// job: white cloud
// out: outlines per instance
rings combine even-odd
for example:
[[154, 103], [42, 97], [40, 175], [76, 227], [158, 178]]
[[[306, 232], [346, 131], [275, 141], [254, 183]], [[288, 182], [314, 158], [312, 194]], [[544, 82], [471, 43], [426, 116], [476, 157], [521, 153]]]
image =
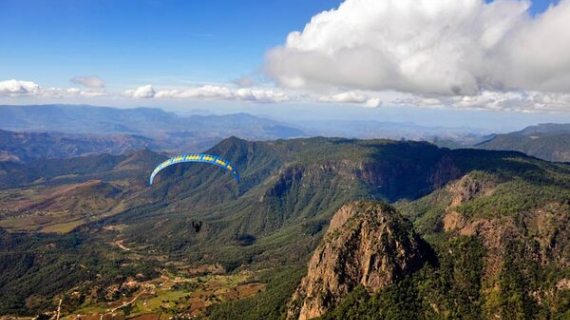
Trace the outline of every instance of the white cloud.
[[496, 67], [496, 72], [503, 76], [501, 80], [509, 86], [533, 90], [565, 92], [570, 93], [570, 0], [562, 0], [557, 6], [551, 7], [543, 14], [533, 20], [529, 19], [520, 24], [516, 31], [507, 40], [502, 47], [500, 65]]
[[257, 102], [281, 102], [290, 100], [288, 96], [282, 92], [278, 92], [270, 90], [242, 88], [235, 91], [235, 97], [239, 100], [245, 100]]
[[[146, 85], [123, 92], [122, 96], [130, 98], [139, 99], [161, 98], [168, 99], [193, 99], [216, 100], [228, 100], [258, 102], [271, 103], [289, 101], [290, 97], [280, 90], [274, 90], [263, 88], [237, 88], [232, 86], [214, 85], [208, 85], [178, 89], [173, 89], [155, 90], [152, 85]], [[74, 98], [88, 98], [101, 97], [105, 96], [111, 98], [121, 97], [120, 94], [106, 92], [105, 90], [93, 88], [83, 89], [73, 87], [69, 88], [63, 88], [55, 87], [43, 88], [31, 81], [9, 80], [4, 81], [0, 81], [0, 96], [24, 96], [40, 98], [53, 98], [57, 99]]]
[[152, 86], [153, 85], [146, 85], [137, 88], [133, 90], [127, 90], [124, 95], [134, 98], [152, 98], [154, 97], [156, 93]]
[[16, 96], [27, 95], [32, 95], [36, 94], [40, 92], [40, 86], [32, 81], [24, 81], [11, 79], [11, 80], [0, 81], [0, 95]]
[[371, 97], [371, 95], [355, 91], [348, 91], [330, 95], [319, 96], [317, 99], [318, 102], [325, 103], [333, 103], [350, 104], [354, 104], [369, 108], [374, 108], [378, 107], [382, 105], [382, 98], [378, 97]]
[[52, 88], [42, 89], [38, 95], [44, 97], [57, 98], [80, 97], [92, 98], [93, 97], [99, 97], [107, 95], [106, 91], [95, 89], [87, 89], [87, 90], [76, 88], [58, 88], [50, 87]]
[[90, 76], [88, 77], [74, 77], [70, 79], [70, 82], [84, 86], [88, 88], [101, 88], [105, 87], [105, 83], [103, 80], [96, 76]]
[[318, 100], [320, 102], [324, 102], [347, 103], [363, 103], [367, 101], [369, 99], [363, 95], [354, 91], [350, 91], [346, 92], [342, 92], [334, 95], [324, 96], [319, 97]]
[[370, 108], [376, 108], [381, 106], [382, 104], [382, 100], [379, 98], [371, 98], [367, 100], [364, 106]]
[[480, 0], [347, 0], [337, 9], [315, 15], [302, 32], [290, 32], [284, 45], [273, 49], [266, 55], [265, 72], [281, 85], [290, 88], [340, 90], [354, 89], [375, 91], [392, 90], [423, 95], [475, 95], [484, 91], [508, 91], [525, 90], [570, 92], [570, 0], [564, 0], [535, 19], [528, 14], [529, 2], [513, 0], [497, 0], [490, 3]]
[[65, 101], [84, 101], [101, 97], [115, 99], [119, 98], [136, 99], [144, 98], [157, 99], [178, 99], [243, 101], [269, 103], [292, 101], [299, 103], [311, 103], [350, 104], [361, 107], [374, 108], [378, 107], [423, 108], [448, 108], [478, 110], [526, 112], [570, 112], [570, 93], [563, 93], [545, 92], [533, 90], [483, 90], [471, 95], [445, 96], [447, 95], [429, 96], [391, 91], [353, 90], [326, 95], [300, 91], [283, 91], [278, 89], [260, 88], [239, 88], [229, 85], [207, 85], [182, 89], [171, 89], [155, 90], [152, 85], [143, 86], [127, 91], [122, 95], [99, 89], [63, 88], [53, 87], [43, 88], [31, 81], [11, 80], [0, 81], [0, 97], [30, 97], [39, 101], [51, 101], [55, 99]]
[[125, 91], [125, 95], [136, 98], [156, 98], [195, 99], [207, 99], [234, 100], [258, 102], [277, 102], [288, 101], [289, 97], [282, 92], [264, 89], [246, 88], [232, 88], [227, 86], [213, 85], [207, 85], [182, 89], [168, 89], [155, 91], [151, 85], [148, 85], [132, 90]]
[[6, 80], [4, 81], [0, 81], [0, 96], [21, 97], [57, 98], [80, 97], [98, 97], [106, 95], [105, 91], [98, 89], [61, 88], [53, 87], [47, 88], [43, 88], [34, 82], [33, 81], [11, 80]]
[[332, 95], [318, 96], [313, 96], [316, 101], [323, 103], [353, 104], [357, 106], [370, 108], [383, 107], [410, 108], [445, 108], [495, 111], [507, 111], [531, 113], [536, 112], [570, 112], [570, 93], [558, 93], [523, 90], [497, 91], [483, 90], [473, 95], [451, 96], [440, 95], [428, 97], [416, 94], [392, 92], [358, 91], [350, 91]]
[[448, 98], [444, 102], [445, 104], [460, 108], [480, 109], [487, 110], [505, 111], [526, 112], [567, 112], [570, 107], [570, 94], [556, 93], [547, 93], [535, 91], [510, 91], [506, 92], [488, 91], [484, 91], [479, 94], [474, 96], [468, 96]]
[[210, 85], [205, 85], [205, 86], [182, 89], [162, 90], [157, 93], [156, 98], [166, 98], [195, 99], [199, 98], [206, 99], [225, 99], [229, 100], [233, 98], [233, 92], [229, 88], [224, 86]]

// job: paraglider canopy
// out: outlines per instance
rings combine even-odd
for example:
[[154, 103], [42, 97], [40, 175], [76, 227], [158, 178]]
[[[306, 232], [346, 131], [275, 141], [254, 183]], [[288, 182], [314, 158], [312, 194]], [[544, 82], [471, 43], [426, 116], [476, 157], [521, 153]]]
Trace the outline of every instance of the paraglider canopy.
[[169, 159], [158, 165], [154, 170], [151, 175], [149, 182], [151, 186], [155, 177], [160, 171], [169, 166], [180, 163], [193, 162], [199, 162], [213, 164], [221, 167], [229, 171], [237, 182], [240, 183], [239, 177], [239, 173], [232, 164], [228, 161], [220, 157], [207, 154], [203, 154], [191, 153], [177, 156]]

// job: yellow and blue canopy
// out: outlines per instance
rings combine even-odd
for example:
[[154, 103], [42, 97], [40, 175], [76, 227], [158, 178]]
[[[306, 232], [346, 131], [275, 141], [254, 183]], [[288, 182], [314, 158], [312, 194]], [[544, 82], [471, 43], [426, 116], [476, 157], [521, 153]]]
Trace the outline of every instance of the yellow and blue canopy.
[[167, 160], [157, 166], [152, 173], [150, 179], [150, 184], [151, 186], [155, 177], [160, 171], [169, 166], [180, 163], [195, 162], [199, 162], [213, 164], [224, 168], [230, 172], [239, 184], [239, 173], [232, 164], [228, 161], [220, 157], [212, 155], [207, 154], [189, 153], [190, 154], [185, 154], [174, 157]]

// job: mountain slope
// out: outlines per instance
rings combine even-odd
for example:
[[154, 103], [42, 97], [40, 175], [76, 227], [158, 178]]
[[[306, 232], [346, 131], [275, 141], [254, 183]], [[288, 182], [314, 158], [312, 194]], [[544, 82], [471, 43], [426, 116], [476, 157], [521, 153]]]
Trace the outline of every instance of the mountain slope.
[[2, 105], [0, 109], [0, 129], [15, 131], [52, 132], [59, 132], [77, 134], [117, 134], [142, 135], [153, 139], [162, 150], [191, 151], [203, 150], [212, 146], [223, 139], [232, 135], [254, 140], [263, 140], [305, 136], [301, 130], [272, 120], [256, 117], [244, 113], [225, 115], [198, 116], [183, 117], [157, 108], [144, 108], [122, 109], [106, 107], [98, 107], [86, 105], [46, 105], [16, 106]]
[[[496, 152], [476, 150], [454, 150], [438, 149], [426, 143], [398, 142], [382, 140], [361, 141], [357, 140], [316, 138], [285, 141], [248, 143], [237, 139], [226, 140], [211, 151], [229, 158], [242, 170], [244, 185], [227, 187], [230, 177], [226, 177], [222, 170], [204, 181], [203, 171], [196, 167], [168, 173], [158, 187], [165, 190], [172, 202], [164, 209], [169, 215], [168, 221], [162, 221], [153, 215], [142, 214], [147, 220], [126, 233], [126, 243], [144, 243], [168, 252], [172, 256], [182, 255], [191, 260], [212, 262], [221, 261], [230, 268], [253, 266], [297, 265], [305, 259], [316, 246], [329, 219], [340, 206], [348, 201], [364, 198], [416, 203], [423, 204], [425, 195], [444, 193], [447, 187], [464, 177], [482, 172], [492, 175], [495, 184], [500, 186], [499, 200], [489, 199], [486, 207], [481, 207], [477, 212], [498, 212], [497, 225], [503, 219], [501, 214], [544, 208], [552, 203], [565, 204], [568, 198], [566, 191], [570, 186], [568, 166], [551, 164], [513, 152]], [[469, 260], [486, 252], [479, 238], [462, 239], [460, 234], [458, 238], [451, 237], [440, 245], [433, 243], [439, 254], [439, 263], [445, 267], [422, 270], [417, 276], [427, 273], [427, 281], [440, 281], [437, 274], [457, 270], [459, 279], [445, 278], [435, 295], [445, 302], [437, 307], [451, 314], [475, 315], [482, 312], [480, 308], [470, 303], [471, 299], [482, 299], [491, 297], [479, 293], [481, 277], [469, 278], [469, 274], [484, 267], [484, 258]], [[418, 230], [439, 230], [433, 234], [425, 232], [426, 239], [441, 237], [440, 220], [430, 212], [442, 207], [443, 195], [434, 203], [425, 204], [430, 214], [410, 210], [401, 210], [416, 221]], [[205, 220], [207, 234], [184, 239], [194, 219]], [[380, 291], [393, 294], [393, 290], [405, 290], [420, 283], [405, 278], [401, 289], [399, 282]], [[554, 263], [551, 270], [556, 270], [557, 283], [564, 280], [565, 264]], [[450, 286], [463, 301], [461, 306], [453, 305], [453, 296], [446, 296], [445, 286]], [[460, 260], [446, 253], [449, 249], [466, 251]], [[537, 312], [503, 308], [504, 315], [521, 312], [531, 315]], [[113, 223], [131, 224], [134, 220], [113, 216]], [[503, 293], [501, 301], [506, 301], [521, 288]], [[464, 199], [471, 199], [468, 191], [485, 188], [476, 185], [466, 189]], [[234, 312], [216, 308], [211, 315], [226, 314]], [[559, 306], [542, 312], [560, 313]], [[551, 303], [563, 303], [561, 293]], [[413, 310], [414, 305], [400, 305], [401, 308]], [[432, 308], [424, 312], [435, 314]], [[483, 186], [494, 183], [484, 181]]]
[[0, 196], [0, 226], [12, 231], [67, 232], [79, 226], [120, 212], [131, 206], [146, 202], [141, 192], [145, 190], [148, 183], [146, 177], [140, 172], [150, 172], [157, 162], [163, 161], [165, 157], [146, 150], [126, 155], [95, 155], [70, 159], [37, 160], [7, 168], [4, 174], [0, 173], [0, 185], [2, 189]]
[[5, 105], [0, 107], [0, 128], [8, 130], [23, 131], [53, 131], [75, 133], [125, 133], [130, 134], [142, 131], [139, 129], [155, 130], [166, 124], [176, 123], [178, 117], [174, 114], [165, 112], [160, 109], [143, 108], [129, 109], [121, 109], [83, 105], [47, 105], [13, 106]]
[[536, 126], [531, 126], [517, 132], [496, 135], [489, 140], [475, 145], [476, 148], [491, 150], [509, 150], [518, 151], [546, 160], [551, 161], [566, 162], [570, 161], [570, 124], [541, 124]]
[[366, 139], [381, 138], [399, 140], [399, 139], [429, 141], [437, 141], [448, 140], [453, 142], [458, 145], [466, 146], [474, 144], [483, 140], [485, 135], [489, 133], [487, 130], [464, 127], [449, 128], [447, 127], [428, 127], [422, 126], [409, 122], [386, 122], [371, 120], [338, 120], [334, 121], [304, 121], [299, 123], [310, 136], [340, 137]]
[[333, 217], [321, 244], [315, 251], [310, 261], [307, 274], [293, 296], [287, 318], [305, 320], [321, 316], [331, 309], [343, 298], [360, 285], [370, 292], [375, 292], [392, 284], [398, 280], [420, 268], [427, 259], [429, 253], [419, 236], [413, 233], [410, 223], [389, 206], [371, 202], [357, 202], [343, 206]]
[[[437, 246], [441, 247], [450, 242], [465, 238], [479, 242], [484, 254], [481, 259], [481, 268], [479, 277], [475, 279], [478, 283], [480, 304], [477, 309], [487, 318], [501, 317], [506, 318], [518, 313], [533, 318], [561, 315], [570, 310], [570, 288], [564, 285], [569, 278], [570, 236], [566, 227], [570, 218], [570, 191], [566, 174], [554, 176], [550, 183], [534, 179], [530, 180], [517, 179], [507, 180], [485, 173], [475, 172], [439, 191], [402, 208], [402, 210], [415, 217], [416, 227]], [[431, 209], [425, 212], [427, 202]], [[439, 242], [436, 238], [448, 240]]]
[[[211, 257], [211, 262], [223, 260], [228, 266], [238, 266], [254, 259], [268, 264], [284, 260], [297, 261], [304, 258], [316, 244], [324, 225], [336, 210], [347, 201], [364, 198], [395, 200], [403, 198], [416, 198], [427, 193], [459, 175], [461, 171], [447, 156], [448, 152], [425, 143], [401, 143], [385, 140], [360, 141], [356, 140], [315, 138], [272, 142], [247, 142], [237, 139], [228, 139], [209, 151], [227, 158], [240, 170], [242, 184], [235, 185], [223, 170], [210, 169], [205, 165], [169, 168], [158, 178], [152, 192], [157, 202], [167, 204], [162, 211], [169, 216], [164, 222], [156, 212], [138, 212], [137, 221], [126, 234], [126, 242], [141, 243], [163, 248], [191, 259], [200, 259], [205, 255]], [[192, 219], [204, 220], [206, 237], [200, 240], [182, 240], [190, 228]], [[118, 214], [108, 223], [129, 224], [134, 223], [133, 216]], [[241, 236], [253, 239], [245, 246], [239, 245]]]
[[151, 139], [138, 136], [122, 135], [109, 136], [87, 135], [69, 135], [53, 133], [19, 133], [0, 130], [0, 161], [12, 161], [23, 162], [43, 158], [69, 158], [88, 155], [97, 153], [120, 154], [126, 153], [146, 148], [153, 145]]
[[527, 127], [520, 131], [519, 133], [524, 135], [543, 134], [555, 134], [570, 133], [570, 124], [545, 123]]
[[[34, 189], [59, 188], [67, 184], [97, 180], [122, 190], [124, 203], [109, 215], [95, 218], [63, 234], [1, 232], [0, 254], [11, 257], [1, 271], [11, 276], [0, 280], [0, 293], [26, 300], [33, 292], [37, 277], [52, 273], [55, 284], [49, 292], [40, 292], [47, 300], [33, 308], [7, 301], [0, 305], [2, 312], [28, 314], [51, 305], [49, 299], [77, 287], [78, 297], [104, 296], [103, 291], [111, 284], [121, 285], [122, 266], [102, 274], [101, 266], [125, 265], [125, 273], [150, 275], [148, 268], [175, 275], [197, 266], [219, 264], [228, 272], [269, 270], [267, 292], [246, 301], [212, 307], [211, 319], [217, 319], [216, 315], [231, 314], [236, 318], [255, 319], [256, 315], [282, 315], [284, 303], [293, 292], [296, 278], [270, 274], [281, 266], [299, 270], [318, 245], [331, 218], [342, 205], [355, 200], [372, 199], [396, 203], [401, 213], [406, 215], [438, 254], [439, 267], [427, 266], [378, 291], [388, 301], [407, 289], [422, 297], [396, 306], [412, 311], [419, 304], [422, 312], [469, 315], [482, 313], [480, 299], [491, 299], [487, 306], [510, 315], [519, 309], [496, 308], [495, 302], [508, 304], [513, 294], [523, 294], [526, 304], [526, 291], [514, 286], [499, 301], [481, 293], [484, 287], [479, 274], [485, 264], [486, 242], [474, 233], [462, 235], [463, 226], [446, 231], [444, 218], [449, 204], [461, 202], [466, 222], [492, 215], [499, 226], [501, 219], [514, 218], [535, 210], [551, 210], [559, 229], [548, 229], [545, 234], [555, 236], [554, 255], [564, 257], [567, 243], [562, 230], [570, 185], [570, 169], [569, 165], [548, 163], [517, 152], [439, 149], [429, 143], [319, 138], [253, 142], [230, 137], [207, 151], [231, 160], [241, 173], [242, 183], [236, 184], [223, 169], [205, 164], [171, 166], [159, 174], [153, 187], [146, 186], [152, 166], [165, 158], [148, 150], [131, 159], [127, 156], [94, 156], [65, 160], [58, 159], [31, 163], [28, 174], [17, 166], [12, 176], [0, 175], [0, 182], [9, 183], [8, 195], [23, 192], [25, 196]], [[567, 267], [561, 257], [549, 265], [552, 277], [540, 273], [536, 283], [547, 292], [563, 279]], [[548, 306], [538, 307], [539, 312], [558, 314], [564, 303], [557, 292], [555, 298], [548, 298]], [[452, 196], [456, 183], [478, 175], [491, 178], [458, 189], [457, 196]], [[534, 248], [533, 232], [523, 233], [522, 244]], [[76, 266], [53, 273], [52, 267], [61, 263]], [[420, 286], [415, 276], [434, 283], [434, 290], [429, 292], [430, 285]], [[97, 261], [73, 260], [74, 256], [84, 257], [95, 256]], [[72, 313], [79, 307], [67, 303], [65, 313]], [[526, 274], [524, 270], [518, 273], [506, 272], [504, 278]], [[342, 309], [344, 301], [358, 298], [350, 294], [337, 305]], [[193, 222], [203, 222], [201, 231], [195, 232]], [[442, 301], [431, 308], [432, 296]], [[524, 265], [527, 255], [521, 255], [520, 265]], [[489, 251], [489, 255], [498, 255], [503, 251]], [[85, 197], [80, 188], [74, 195]], [[8, 273], [11, 265], [19, 272]], [[453, 303], [462, 298], [461, 308]], [[508, 240], [510, 232], [500, 237]], [[284, 285], [268, 285], [277, 281]], [[62, 241], [65, 245], [51, 246]]]
[[[550, 182], [530, 176], [507, 177], [488, 172], [474, 171], [427, 196], [414, 201], [398, 203], [399, 211], [413, 219], [415, 227], [430, 244], [436, 253], [436, 264], [426, 264], [423, 268], [388, 286], [376, 291], [357, 289], [352, 292], [331, 312], [325, 315], [322, 319], [348, 319], [383, 318], [395, 315], [399, 318], [428, 319], [436, 318], [451, 319], [546, 319], [550, 318], [563, 319], [570, 315], [570, 263], [570, 236], [566, 227], [570, 221], [568, 168], [563, 168], [558, 175], [550, 175]], [[545, 172], [557, 166], [545, 166]]]

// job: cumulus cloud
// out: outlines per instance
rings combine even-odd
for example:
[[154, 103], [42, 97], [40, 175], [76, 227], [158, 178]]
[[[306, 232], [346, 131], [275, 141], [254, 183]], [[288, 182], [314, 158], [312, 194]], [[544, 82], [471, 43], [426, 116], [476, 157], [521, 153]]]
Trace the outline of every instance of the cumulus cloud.
[[442, 103], [451, 105], [460, 108], [464, 108], [490, 110], [504, 111], [527, 112], [562, 112], [567, 111], [570, 106], [570, 94], [560, 93], [547, 93], [535, 91], [510, 91], [506, 92], [484, 91], [479, 94], [474, 96], [468, 96], [448, 98], [447, 101], [442, 101]]
[[342, 92], [334, 95], [322, 96], [318, 98], [319, 103], [320, 102], [326, 102], [347, 103], [363, 103], [367, 101], [367, 97], [361, 94], [354, 91], [349, 91], [347, 92]]
[[136, 98], [165, 98], [188, 99], [209, 99], [232, 100], [236, 100], [258, 102], [277, 102], [288, 101], [289, 97], [282, 92], [264, 89], [246, 88], [233, 88], [225, 86], [213, 85], [207, 85], [182, 89], [168, 89], [155, 91], [151, 85], [146, 85], [133, 90], [125, 91], [125, 95]]
[[365, 107], [370, 108], [376, 108], [381, 106], [382, 104], [382, 100], [379, 98], [369, 98], [364, 105]]
[[472, 95], [464, 95], [450, 96], [444, 95], [428, 97], [416, 94], [392, 92], [358, 91], [350, 91], [332, 95], [316, 96], [315, 101], [322, 103], [330, 103], [353, 104], [357, 106], [370, 108], [383, 107], [412, 108], [444, 108], [478, 110], [523, 112], [527, 113], [540, 112], [568, 112], [570, 108], [570, 93], [562, 93], [521, 90], [497, 91], [484, 90]]
[[71, 82], [75, 84], [81, 85], [88, 88], [101, 88], [105, 87], [105, 83], [103, 80], [96, 76], [90, 76], [88, 77], [74, 77], [70, 79], [70, 83]]
[[460, 96], [447, 96], [429, 97], [413, 94], [407, 94], [403, 93], [390, 96], [382, 96], [382, 94], [375, 92], [360, 93], [367, 97], [366, 101], [359, 104], [368, 107], [377, 107], [382, 106], [412, 108], [447, 108], [494, 111], [506, 111], [532, 113], [537, 112], [567, 112], [570, 108], [570, 94], [522, 90], [512, 91], [496, 91], [484, 90], [476, 94]]
[[498, 0], [488, 3], [483, 0], [347, 0], [336, 9], [315, 15], [302, 32], [290, 32], [285, 44], [267, 52], [265, 72], [283, 87], [327, 90], [331, 88], [369, 90], [373, 91], [392, 90], [423, 95], [473, 96], [482, 92], [528, 90], [570, 92], [570, 29], [567, 24], [570, 19], [570, 0], [564, 0], [537, 17], [531, 17], [528, 11], [530, 2], [513, 0]]
[[289, 97], [285, 94], [281, 92], [277, 92], [272, 90], [242, 88], [235, 91], [235, 97], [239, 100], [246, 100], [256, 102], [279, 102], [288, 101]]
[[40, 86], [32, 81], [24, 81], [11, 79], [11, 80], [0, 81], [0, 95], [18, 96], [25, 95], [32, 95], [40, 93]]
[[76, 97], [97, 97], [105, 95], [105, 91], [98, 89], [61, 88], [54, 87], [44, 88], [32, 81], [12, 80], [6, 80], [4, 81], [0, 81], [0, 96], [21, 97], [59, 98]]
[[317, 100], [318, 102], [327, 103], [355, 104], [365, 107], [372, 108], [380, 107], [382, 103], [382, 99], [378, 97], [371, 97], [370, 95], [355, 91], [348, 91], [330, 95], [326, 95], [318, 97]]
[[127, 90], [124, 95], [134, 98], [152, 98], [154, 97], [156, 93], [152, 85], [145, 85], [132, 90]]

